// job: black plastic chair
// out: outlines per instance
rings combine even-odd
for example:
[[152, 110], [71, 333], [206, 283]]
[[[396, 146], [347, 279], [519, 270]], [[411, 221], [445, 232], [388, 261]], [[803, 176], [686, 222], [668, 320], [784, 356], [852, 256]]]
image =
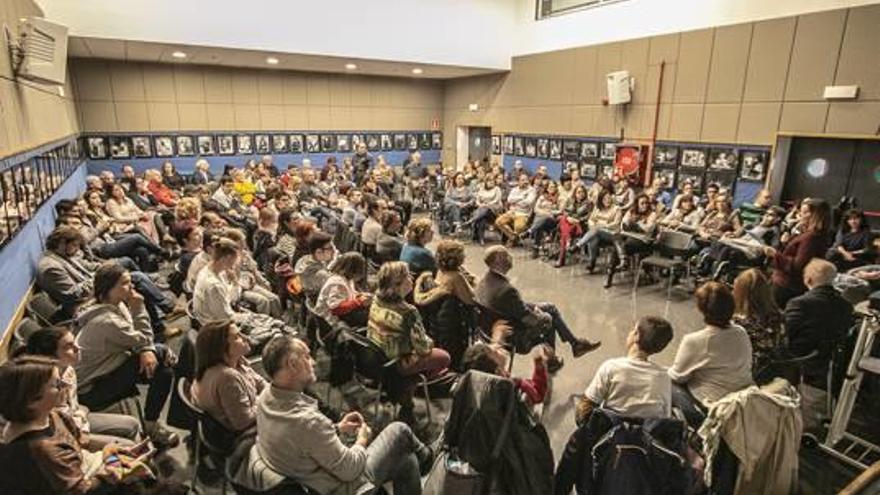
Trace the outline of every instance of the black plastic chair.
[[688, 259], [689, 250], [693, 240], [693, 235], [673, 230], [660, 230], [655, 246], [656, 253], [640, 260], [633, 284], [633, 293], [637, 291], [639, 279], [645, 265], [668, 269], [667, 299], [671, 297], [671, 292], [676, 270], [684, 268], [686, 273], [686, 277], [690, 277], [690, 266]]
[[31, 297], [26, 308], [29, 315], [35, 319], [37, 323], [43, 326], [51, 326], [57, 322], [57, 315], [61, 308], [61, 306], [51, 299], [47, 292], [38, 292]]
[[[198, 474], [202, 461], [203, 447], [210, 456], [221, 464], [218, 468], [223, 473], [221, 491], [225, 495], [228, 483], [225, 471], [225, 461], [234, 450], [234, 440], [235, 434], [227, 430], [209, 416], [199, 407], [194, 402], [189, 391], [190, 381], [183, 377], [178, 380], [177, 393], [180, 399], [194, 417], [195, 421], [191, 433], [194, 444], [193, 456], [194, 460], [193, 473], [190, 487], [195, 491], [198, 481]], [[212, 432], [219, 432], [221, 437], [219, 441], [207, 433], [207, 421], [214, 422], [210, 427]]]
[[18, 349], [27, 345], [28, 337], [41, 328], [41, 326], [35, 319], [28, 317], [23, 317], [16, 326], [13, 335], [13, 339], [10, 345], [10, 350], [14, 352]]

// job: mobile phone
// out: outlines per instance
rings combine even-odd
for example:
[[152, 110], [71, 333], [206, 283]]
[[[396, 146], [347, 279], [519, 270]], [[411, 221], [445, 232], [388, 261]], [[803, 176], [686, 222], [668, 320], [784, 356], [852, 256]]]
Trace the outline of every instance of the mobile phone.
[[140, 457], [154, 449], [153, 448], [148, 438], [138, 444], [130, 448], [129, 451], [133, 457]]

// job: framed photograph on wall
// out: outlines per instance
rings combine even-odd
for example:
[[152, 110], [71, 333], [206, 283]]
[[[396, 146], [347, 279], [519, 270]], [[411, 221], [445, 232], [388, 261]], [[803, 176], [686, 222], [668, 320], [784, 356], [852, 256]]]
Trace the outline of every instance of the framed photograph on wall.
[[380, 142], [380, 138], [378, 134], [370, 134], [366, 136], [366, 142], [368, 151], [379, 151], [381, 148]]
[[549, 140], [546, 138], [537, 138], [536, 145], [537, 145], [536, 156], [537, 158], [541, 158], [545, 159], [549, 158]]
[[199, 154], [203, 156], [210, 156], [215, 154], [214, 141], [213, 136], [209, 135], [201, 135], [196, 137], [196, 141]]
[[274, 154], [282, 154], [287, 153], [288, 147], [287, 139], [285, 135], [281, 134], [272, 135], [272, 150]]
[[131, 145], [128, 137], [124, 136], [110, 136], [110, 156], [115, 159], [126, 159], [131, 158]]
[[152, 157], [152, 147], [150, 138], [147, 136], [132, 136], [132, 142], [133, 156], [136, 158], [148, 158]]
[[597, 176], [597, 166], [594, 162], [590, 162], [582, 161], [580, 165], [580, 175], [582, 179], [596, 180]]
[[352, 134], [350, 140], [350, 150], [356, 150], [356, 147], [361, 143], [365, 143], [366, 139], [364, 134]]
[[736, 171], [739, 159], [737, 152], [731, 148], [715, 148], [711, 150], [709, 157], [709, 170], [730, 171]]
[[564, 140], [563, 145], [563, 157], [568, 160], [575, 160], [579, 158], [580, 150], [580, 142], [575, 140]]
[[608, 160], [613, 161], [615, 157], [616, 151], [616, 143], [603, 143], [602, 145], [601, 160]]
[[173, 138], [170, 136], [156, 136], [154, 139], [154, 143], [157, 157], [170, 157], [174, 156], [174, 149]]
[[767, 170], [768, 158], [769, 154], [765, 151], [748, 150], [742, 152], [742, 164], [739, 175], [741, 179], [751, 181], [763, 181]]
[[562, 141], [558, 139], [549, 139], [549, 158], [552, 160], [561, 160], [562, 156]]
[[432, 144], [432, 148], [437, 150], [442, 149], [442, 133], [438, 132], [435, 132], [431, 134]]
[[418, 149], [418, 135], [414, 133], [410, 133], [406, 135], [407, 139], [407, 149], [410, 151], [414, 151]]
[[337, 136], [334, 134], [322, 134], [320, 140], [321, 138], [321, 151], [326, 153], [329, 152], [337, 152]]
[[695, 194], [698, 194], [702, 192], [703, 184], [703, 173], [701, 172], [683, 170], [679, 170], [676, 180], [676, 189], [681, 190], [686, 182], [690, 182], [693, 186]]
[[234, 136], [230, 135], [219, 135], [217, 138], [218, 153], [221, 155], [231, 155], [235, 154]]
[[525, 156], [525, 147], [524, 138], [520, 136], [514, 136], [514, 156]]
[[711, 183], [717, 184], [720, 189], [725, 189], [732, 195], [736, 178], [736, 174], [733, 170], [717, 171], [710, 170], [706, 173], [705, 180], [707, 185]]
[[248, 155], [253, 153], [253, 145], [252, 136], [246, 134], [236, 135], [237, 149], [237, 154]]
[[336, 136], [336, 147], [338, 152], [349, 152], [357, 145], [352, 142], [353, 137], [345, 134], [341, 134]]
[[696, 148], [682, 148], [681, 153], [681, 166], [691, 168], [706, 168], [706, 153], [704, 149]]
[[405, 134], [394, 134], [393, 139], [394, 149], [402, 151], [407, 149], [407, 140]]
[[514, 140], [513, 136], [508, 135], [504, 135], [502, 139], [502, 150], [504, 154], [510, 155], [514, 155]]
[[580, 142], [580, 158], [585, 159], [594, 159], [598, 157], [598, 143], [594, 142]]
[[106, 139], [103, 137], [88, 137], [86, 141], [89, 158], [94, 160], [107, 158], [108, 154]]
[[305, 149], [307, 153], [319, 153], [321, 149], [320, 135], [316, 134], [307, 134], [305, 137]]
[[194, 156], [194, 147], [193, 138], [190, 136], [176, 136], [177, 152], [177, 156]]
[[496, 155], [500, 155], [501, 153], [501, 137], [497, 135], [493, 135], [491, 136], [492, 146], [492, 154]]
[[300, 134], [290, 134], [288, 137], [289, 145], [289, 149], [290, 153], [295, 154], [299, 154], [303, 152], [303, 136]]
[[424, 150], [428, 150], [432, 149], [432, 142], [430, 133], [419, 133], [419, 149]]
[[392, 138], [391, 134], [380, 134], [380, 146], [383, 151], [389, 151], [394, 149]]
[[654, 152], [654, 165], [675, 166], [678, 164], [679, 149], [677, 146], [667, 145], [656, 145]]
[[658, 179], [663, 181], [662, 188], [666, 189], [673, 188], [676, 183], [676, 168], [656, 167], [652, 171], [652, 183]]
[[255, 153], [260, 154], [267, 154], [271, 152], [271, 147], [270, 136], [266, 134], [258, 134], [254, 136], [254, 149]]
[[537, 151], [537, 144], [535, 138], [525, 137], [523, 140], [524, 152], [524, 156], [535, 158]]
[[573, 160], [567, 160], [563, 162], [562, 171], [564, 173], [571, 173], [572, 170], [576, 170], [580, 174], [580, 168], [578, 162]]

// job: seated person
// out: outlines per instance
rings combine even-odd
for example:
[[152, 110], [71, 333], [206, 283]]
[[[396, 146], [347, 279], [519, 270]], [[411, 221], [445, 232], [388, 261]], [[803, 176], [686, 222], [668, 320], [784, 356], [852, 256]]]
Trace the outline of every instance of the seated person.
[[676, 205], [670, 212], [659, 221], [660, 227], [667, 229], [693, 233], [697, 231], [702, 218], [702, 212], [698, 209], [693, 196], [689, 195], [678, 195]]
[[[415, 303], [420, 305], [427, 304], [444, 295], [453, 295], [466, 305], [471, 306], [475, 304], [473, 288], [475, 277], [464, 268], [465, 253], [463, 243], [453, 240], [442, 240], [437, 245], [437, 260], [438, 270], [435, 278], [430, 272], [423, 272], [415, 282], [416, 292], [414, 296]], [[420, 290], [426, 283], [433, 281], [429, 290]]]
[[160, 171], [155, 169], [150, 169], [144, 172], [144, 179], [147, 183], [147, 187], [152, 201], [159, 205], [172, 208], [176, 205], [179, 199], [178, 195], [163, 183], [163, 177]]
[[[305, 342], [290, 336], [282, 336], [269, 342], [263, 351], [263, 365], [272, 383], [257, 399], [257, 451], [264, 462], [272, 469], [307, 486], [319, 494], [368, 493], [370, 486], [379, 487], [390, 481], [395, 493], [417, 495], [422, 492], [420, 474], [426, 472], [433, 460], [433, 451], [421, 442], [405, 424], [398, 422], [391, 423], [371, 442], [372, 430], [358, 412], [347, 413], [337, 425], [319, 411], [317, 401], [304, 393], [306, 388], [315, 383], [314, 361]], [[339, 433], [356, 436], [356, 442], [348, 448], [339, 437]]]
[[168, 240], [171, 238], [159, 236], [165, 227], [160, 216], [153, 211], [146, 211], [140, 208], [128, 197], [122, 185], [118, 184], [113, 184], [110, 189], [110, 195], [106, 202], [105, 207], [109, 215], [116, 223], [124, 226], [122, 232], [137, 227], [155, 243]]
[[96, 270], [93, 283], [95, 303], [80, 315], [77, 322], [80, 329], [75, 342], [81, 350], [81, 360], [75, 366], [79, 387], [79, 402], [93, 410], [102, 410], [124, 398], [129, 390], [135, 389], [136, 384], [149, 384], [144, 408], [145, 432], [158, 447], [174, 448], [179, 442], [179, 437], [159, 422], [159, 416], [172, 390], [176, 357], [165, 345], [153, 343], [153, 334], [144, 305], [144, 298], [134, 290], [129, 272], [116, 262], [107, 262]]
[[241, 290], [241, 299], [257, 313], [279, 318], [282, 312], [280, 298], [272, 291], [270, 283], [263, 274], [247, 247], [246, 238], [241, 230], [233, 228], [223, 230], [222, 236], [232, 240], [239, 245], [240, 261], [237, 272], [237, 282]]
[[588, 272], [593, 273], [595, 269], [595, 265], [599, 255], [599, 249], [602, 244], [609, 245], [613, 244], [614, 237], [619, 230], [623, 211], [614, 203], [614, 196], [608, 190], [602, 190], [599, 194], [596, 206], [592, 211], [587, 222], [588, 231], [569, 248], [572, 252], [580, 250], [586, 245], [588, 253]]
[[[0, 474], [0, 492], [9, 494], [40, 495], [53, 493], [76, 495], [116, 493], [135, 493], [144, 488], [129, 484], [141, 485], [136, 475], [122, 479], [106, 467], [109, 456], [124, 452], [129, 460], [136, 455], [115, 446], [108, 446], [103, 450], [91, 451], [83, 443], [83, 434], [72, 419], [55, 405], [64, 402], [65, 387], [54, 360], [40, 356], [27, 356], [14, 359], [0, 367], [0, 414], [9, 421], [3, 431], [0, 458], [4, 468]], [[155, 493], [183, 493], [169, 486], [154, 487]]]
[[400, 259], [400, 254], [404, 244], [404, 240], [400, 233], [403, 225], [400, 214], [392, 210], [385, 210], [381, 217], [382, 233], [378, 235], [376, 246], [376, 262], [383, 263], [389, 261], [396, 261]]
[[137, 419], [129, 415], [91, 412], [85, 407], [79, 404], [76, 372], [73, 367], [79, 362], [80, 356], [78, 347], [71, 329], [65, 326], [41, 328], [30, 335], [21, 353], [30, 356], [43, 356], [51, 359], [55, 359], [63, 382], [65, 395], [57, 408], [69, 416], [87, 439], [86, 443], [91, 450], [98, 450], [111, 443], [116, 443], [126, 446], [134, 445], [140, 433], [140, 424]]
[[[475, 207], [476, 208], [467, 223], [472, 226], [472, 240], [484, 244], [484, 236], [486, 228], [490, 225], [503, 210], [502, 191], [500, 187], [496, 185], [496, 179], [487, 174], [480, 185], [474, 185], [477, 189], [474, 195]], [[503, 184], [503, 175], [498, 178]]]
[[759, 223], [770, 208], [772, 204], [772, 197], [770, 191], [763, 187], [756, 195], [752, 203], [743, 203], [738, 209], [738, 215], [744, 227], [749, 228]]
[[353, 327], [366, 327], [371, 299], [370, 294], [360, 291], [357, 286], [366, 279], [367, 266], [365, 258], [358, 252], [350, 252], [338, 256], [330, 267], [331, 276], [327, 278], [318, 295], [314, 308], [315, 313], [325, 319], [331, 326], [335, 327], [341, 323]]
[[549, 181], [544, 190], [539, 196], [535, 203], [533, 210], [534, 214], [531, 226], [526, 231], [524, 235], [532, 238], [533, 244], [531, 253], [532, 257], [537, 257], [539, 252], [540, 245], [545, 235], [550, 233], [556, 229], [558, 216], [562, 213], [562, 205], [560, 199], [558, 184], [554, 181]]
[[[486, 250], [484, 261], [489, 270], [479, 282], [475, 290], [476, 299], [480, 305], [490, 310], [500, 317], [514, 323], [513, 339], [517, 348], [530, 347], [540, 342], [548, 343], [554, 350], [557, 336], [571, 345], [573, 356], [578, 358], [599, 347], [601, 342], [593, 343], [586, 339], [575, 337], [564, 321], [556, 306], [551, 303], [528, 304], [523, 301], [517, 289], [512, 286], [506, 275], [513, 266], [513, 259], [508, 250], [502, 246], [492, 246]], [[548, 363], [548, 371], [552, 374], [557, 372], [562, 366], [562, 359], [552, 357]]]
[[583, 184], [577, 184], [571, 194], [563, 205], [563, 213], [558, 220], [559, 240], [560, 244], [559, 249], [559, 257], [555, 266], [560, 267], [564, 266], [569, 245], [570, 239], [579, 237], [584, 234], [584, 229], [587, 225], [590, 213], [592, 210], [593, 206], [588, 197], [588, 192], [586, 188]]
[[495, 226], [503, 233], [507, 240], [507, 245], [511, 247], [516, 243], [519, 237], [529, 226], [529, 220], [533, 210], [537, 195], [536, 189], [529, 184], [529, 177], [523, 173], [517, 180], [517, 187], [511, 189], [507, 197], [508, 211], [499, 215], [495, 222]]
[[273, 264], [271, 263], [277, 236], [279, 214], [274, 208], [264, 207], [260, 212], [258, 219], [258, 227], [253, 236], [253, 246], [252, 255], [261, 273], [266, 274], [273, 268]]
[[365, 250], [372, 256], [376, 249], [376, 244], [378, 241], [378, 237], [382, 231], [382, 226], [380, 221], [382, 213], [386, 210], [384, 200], [372, 198], [367, 201], [367, 217], [364, 222], [361, 231], [361, 240], [365, 246]]
[[781, 207], [769, 207], [759, 222], [747, 228], [738, 236], [731, 232], [723, 234], [721, 238], [712, 242], [711, 246], [704, 250], [700, 270], [705, 276], [712, 272], [713, 278], [717, 278], [724, 267], [722, 263], [732, 264], [734, 266], [754, 266], [763, 260], [765, 247], [775, 247], [779, 246], [782, 219], [784, 212]]
[[809, 291], [788, 301], [784, 311], [784, 318], [789, 350], [793, 355], [800, 356], [806, 355], [817, 350], [820, 354], [814, 362], [822, 370], [826, 369], [834, 348], [840, 340], [854, 324], [853, 307], [832, 285], [837, 273], [834, 264], [814, 257], [804, 268], [803, 281]]
[[742, 225], [739, 219], [737, 212], [733, 210], [731, 200], [728, 194], [724, 192], [715, 193], [713, 204], [714, 208], [708, 211], [701, 222], [696, 236], [705, 243], [720, 238], [725, 235], [736, 237], [742, 234]]
[[314, 231], [309, 237], [307, 241], [309, 254], [301, 258], [294, 267], [294, 274], [299, 277], [299, 282], [304, 294], [310, 301], [314, 301], [328, 279], [332, 274], [326, 267], [337, 257], [337, 251], [333, 243], [333, 239], [330, 235], [320, 231]]
[[708, 282], [695, 291], [696, 302], [707, 326], [701, 330], [687, 334], [683, 337], [676, 354], [673, 365], [669, 368], [668, 373], [673, 382], [673, 405], [681, 410], [690, 425], [696, 428], [701, 424], [705, 416], [705, 410], [714, 402], [733, 392], [741, 390], [753, 384], [752, 377], [752, 350], [749, 336], [743, 328], [730, 322], [735, 310], [735, 300], [726, 285], [716, 282]]
[[185, 227], [179, 232], [181, 245], [181, 251], [173, 272], [168, 275], [168, 282], [171, 289], [177, 296], [184, 292], [191, 292], [185, 290], [185, 284], [188, 272], [193, 262], [203, 251], [204, 232], [201, 226], [195, 225], [190, 225]]
[[447, 188], [443, 202], [444, 213], [443, 232], [454, 231], [461, 225], [463, 217], [469, 214], [469, 210], [474, 206], [474, 195], [472, 189], [468, 184], [463, 173], [459, 172], [452, 177], [451, 185]]
[[195, 380], [192, 385], [192, 398], [199, 407], [228, 430], [239, 435], [245, 431], [256, 427], [256, 401], [266, 384], [265, 380], [250, 367], [246, 359], [251, 350], [248, 340], [231, 320], [210, 323], [200, 328], [196, 342], [196, 369]]
[[[472, 345], [466, 350], [463, 360], [463, 370], [475, 370], [511, 379], [508, 369], [511, 356], [500, 341], [493, 341], [488, 343], [479, 341]], [[527, 405], [531, 407], [544, 403], [548, 388], [549, 376], [545, 365], [554, 355], [553, 349], [545, 345], [539, 347], [533, 358], [533, 369], [531, 378], [512, 378], [518, 389], [522, 394]], [[497, 323], [505, 323], [502, 319]]]
[[199, 274], [205, 266], [209, 265], [212, 261], [214, 244], [219, 240], [222, 231], [217, 229], [207, 228], [202, 230], [202, 250], [196, 254], [190, 262], [183, 285], [184, 291], [189, 294], [193, 293], [196, 281]]
[[868, 264], [875, 256], [873, 249], [873, 235], [862, 211], [855, 209], [849, 209], [844, 215], [838, 232], [835, 237], [834, 243], [827, 253], [826, 258], [837, 266], [839, 270], [846, 271], [856, 267]]
[[[79, 311], [81, 306], [91, 297], [93, 292], [92, 279], [99, 264], [85, 258], [81, 249], [83, 245], [83, 238], [76, 229], [66, 226], [59, 226], [46, 239], [46, 251], [38, 263], [36, 279], [37, 285], [62, 307], [53, 318], [56, 322], [73, 319]], [[135, 270], [136, 266], [129, 258], [121, 258], [116, 262], [128, 269], [135, 289], [144, 298], [153, 333], [160, 341], [180, 333], [179, 328], [167, 327], [163, 318], [170, 318], [184, 311], [175, 304], [174, 300], [162, 293], [148, 276]]]
[[672, 384], [666, 369], [650, 361], [649, 357], [662, 351], [673, 338], [673, 330], [669, 322], [662, 318], [649, 316], [640, 318], [633, 329], [627, 336], [626, 345], [627, 353], [625, 357], [614, 358], [604, 361], [597, 371], [577, 406], [576, 416], [578, 425], [584, 423], [594, 408], [601, 407], [626, 417], [651, 418], [665, 418], [671, 416], [672, 396]]
[[433, 254], [426, 246], [433, 238], [433, 224], [429, 218], [422, 217], [411, 220], [407, 228], [405, 236], [406, 242], [401, 251], [400, 260], [406, 262], [411, 272], [417, 275], [427, 271], [432, 273], [436, 271], [436, 261]]
[[645, 194], [638, 194], [632, 208], [624, 214], [621, 224], [620, 231], [614, 238], [614, 248], [604, 288], [609, 288], [612, 284], [615, 272], [625, 267], [629, 256], [650, 254], [653, 250], [653, 241], [657, 226], [657, 215], [650, 198]]
[[778, 359], [779, 352], [783, 347], [785, 340], [782, 311], [777, 306], [772, 296], [772, 287], [768, 278], [760, 268], [750, 268], [738, 274], [733, 283], [733, 294], [735, 302], [735, 311], [732, 321], [744, 328], [750, 337], [753, 353], [753, 371], [763, 370], [772, 361]]
[[[436, 347], [425, 331], [420, 314], [416, 308], [406, 302], [405, 297], [413, 290], [413, 283], [407, 265], [402, 262], [390, 262], [382, 265], [377, 275], [377, 291], [369, 312], [368, 335], [383, 351], [388, 359], [398, 359], [398, 369], [402, 376], [410, 376], [425, 372], [429, 379], [441, 375], [450, 365], [450, 356], [445, 350]], [[406, 391], [405, 396], [401, 401], [400, 418], [411, 424], [414, 422], [412, 396], [415, 388], [415, 382]]]

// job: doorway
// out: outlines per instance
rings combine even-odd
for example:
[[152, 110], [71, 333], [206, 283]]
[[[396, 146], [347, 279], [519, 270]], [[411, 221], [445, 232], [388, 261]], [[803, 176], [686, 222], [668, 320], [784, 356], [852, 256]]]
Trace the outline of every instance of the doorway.
[[457, 151], [456, 168], [460, 171], [469, 160], [487, 161], [491, 159], [491, 127], [475, 126], [461, 126], [457, 128]]

